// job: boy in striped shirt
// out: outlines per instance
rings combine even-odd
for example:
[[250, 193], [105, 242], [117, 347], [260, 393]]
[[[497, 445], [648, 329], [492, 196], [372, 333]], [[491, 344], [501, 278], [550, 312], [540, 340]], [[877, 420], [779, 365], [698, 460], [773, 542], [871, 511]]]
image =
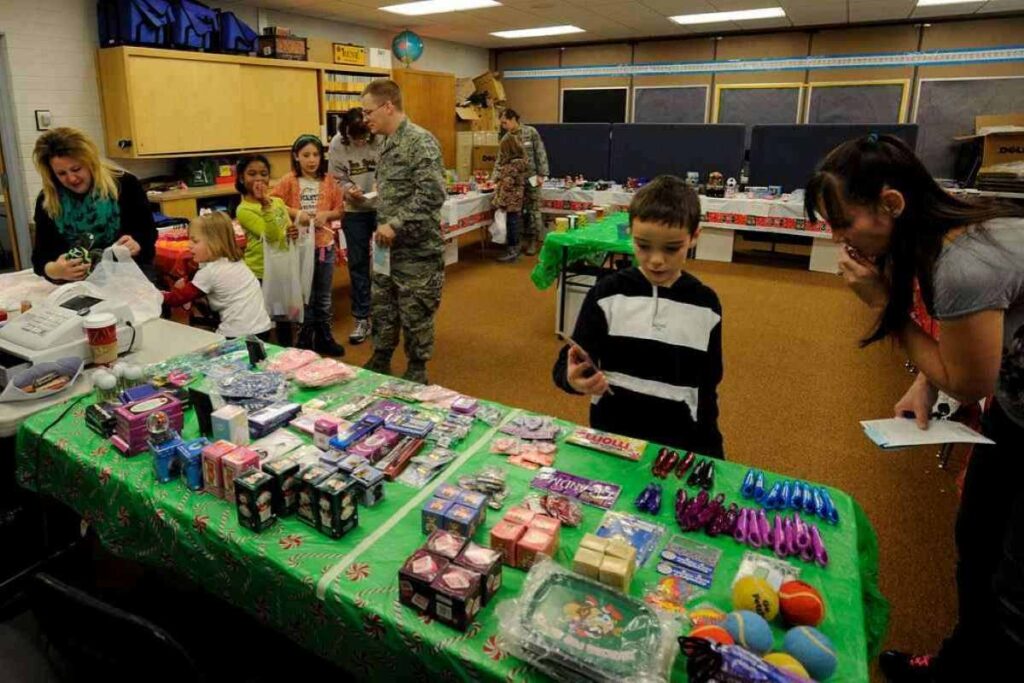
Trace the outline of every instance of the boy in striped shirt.
[[656, 178], [637, 192], [628, 210], [637, 266], [601, 278], [587, 295], [578, 316], [571, 344], [562, 349], [552, 371], [555, 384], [569, 393], [589, 395], [591, 427], [715, 457], [724, 457], [723, 442], [718, 426], [717, 387], [722, 378], [721, 306], [715, 292], [683, 269], [687, 254], [699, 235], [700, 203], [697, 194], [679, 178], [667, 175]]

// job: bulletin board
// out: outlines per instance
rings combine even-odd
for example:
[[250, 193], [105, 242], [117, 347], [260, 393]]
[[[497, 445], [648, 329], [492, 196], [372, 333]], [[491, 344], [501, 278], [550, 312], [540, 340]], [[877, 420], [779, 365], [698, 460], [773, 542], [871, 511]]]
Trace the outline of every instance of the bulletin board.
[[635, 86], [633, 93], [633, 123], [664, 123], [701, 124], [706, 123], [710, 101], [709, 95], [710, 89], [705, 85], [695, 85], [691, 86]]
[[606, 87], [604, 88], [570, 88], [562, 89], [561, 110], [561, 123], [623, 123], [627, 121], [628, 87]]
[[907, 115], [909, 84], [907, 80], [886, 81], [843, 82], [839, 81], [811, 83], [808, 87], [807, 104], [804, 123], [824, 124], [902, 123]]
[[803, 88], [803, 83], [771, 83], [769, 84], [758, 84], [720, 85], [716, 87], [713, 121], [719, 123], [745, 124], [746, 128], [746, 146], [750, 147], [750, 133], [752, 125], [798, 123], [801, 119], [801, 103]]
[[914, 110], [913, 120], [921, 127], [917, 152], [928, 169], [936, 178], [954, 178], [954, 165], [960, 144], [953, 140], [954, 136], [968, 135], [975, 132], [975, 117], [979, 115], [1024, 112], [1024, 77], [1005, 77], [989, 78], [922, 79], [919, 83]]
[[652, 178], [663, 173], [684, 176], [689, 171], [697, 171], [703, 181], [711, 171], [718, 171], [726, 177], [739, 177], [745, 152], [744, 139], [745, 131], [743, 125], [707, 124], [669, 124], [636, 123], [613, 125], [611, 139], [611, 178], [622, 183], [628, 178]]

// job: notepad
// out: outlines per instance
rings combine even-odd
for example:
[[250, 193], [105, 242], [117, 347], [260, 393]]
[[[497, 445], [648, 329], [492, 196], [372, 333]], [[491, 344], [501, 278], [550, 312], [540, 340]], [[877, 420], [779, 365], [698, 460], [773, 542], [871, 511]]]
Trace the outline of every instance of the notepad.
[[949, 420], [932, 419], [927, 430], [919, 429], [913, 419], [903, 418], [882, 419], [862, 421], [861, 424], [867, 436], [880, 447], [884, 449], [893, 449], [932, 444], [963, 443], [995, 444], [995, 442], [961, 423]]

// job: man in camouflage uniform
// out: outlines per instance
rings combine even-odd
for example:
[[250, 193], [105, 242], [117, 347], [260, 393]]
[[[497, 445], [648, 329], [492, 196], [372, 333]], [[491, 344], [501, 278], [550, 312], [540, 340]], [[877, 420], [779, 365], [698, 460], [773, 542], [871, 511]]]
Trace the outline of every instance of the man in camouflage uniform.
[[371, 132], [387, 136], [382, 146], [376, 171], [378, 192], [377, 225], [373, 240], [378, 247], [390, 247], [390, 276], [374, 272], [372, 279], [371, 308], [373, 355], [365, 367], [378, 372], [391, 374], [391, 359], [402, 332], [408, 364], [404, 379], [427, 383], [426, 363], [432, 356], [434, 345], [434, 317], [439, 306], [444, 278], [443, 245], [440, 223], [440, 209], [446, 198], [441, 151], [436, 138], [428, 131], [410, 121], [403, 110], [400, 88], [393, 80], [379, 79], [370, 83], [361, 95], [364, 117]]
[[[544, 223], [540, 208], [540, 196], [542, 183], [549, 173], [547, 154], [542, 140], [538, 132], [534, 127], [520, 123], [520, 116], [515, 110], [505, 109], [500, 116], [500, 124], [505, 134], [517, 135], [525, 150], [528, 167], [528, 179], [525, 191], [521, 223], [521, 239], [526, 255], [534, 255], [538, 252], [539, 242], [544, 233]], [[536, 186], [530, 184], [529, 177], [538, 176]], [[495, 168], [503, 161], [499, 155]]]

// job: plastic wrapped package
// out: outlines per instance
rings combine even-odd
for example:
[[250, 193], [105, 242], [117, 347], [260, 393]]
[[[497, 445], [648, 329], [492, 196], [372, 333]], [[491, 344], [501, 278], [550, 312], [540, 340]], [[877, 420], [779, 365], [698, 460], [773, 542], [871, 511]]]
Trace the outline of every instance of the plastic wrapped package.
[[324, 387], [346, 382], [352, 380], [356, 375], [355, 370], [346, 364], [329, 358], [321, 358], [297, 369], [294, 373], [293, 379], [299, 385], [305, 387]]
[[687, 672], [689, 680], [694, 683], [809, 683], [809, 679], [804, 678], [776, 667], [760, 657], [737, 645], [723, 645], [701, 638], [679, 637], [680, 648], [688, 659], [687, 664]]
[[600, 683], [659, 683], [666, 682], [678, 649], [675, 638], [680, 628], [679, 622], [614, 589], [569, 571], [549, 559], [536, 563], [528, 574], [519, 597], [501, 603], [497, 608], [503, 638], [512, 654], [557, 680], [564, 681], [594, 681]]
[[289, 348], [276, 355], [266, 361], [264, 365], [264, 370], [275, 372], [279, 372], [288, 377], [293, 377], [295, 372], [300, 368], [320, 359], [320, 355], [310, 350]]
[[240, 370], [212, 380], [212, 387], [214, 391], [227, 399], [257, 399], [271, 401], [285, 400], [288, 396], [287, 384], [284, 377], [281, 373]]

